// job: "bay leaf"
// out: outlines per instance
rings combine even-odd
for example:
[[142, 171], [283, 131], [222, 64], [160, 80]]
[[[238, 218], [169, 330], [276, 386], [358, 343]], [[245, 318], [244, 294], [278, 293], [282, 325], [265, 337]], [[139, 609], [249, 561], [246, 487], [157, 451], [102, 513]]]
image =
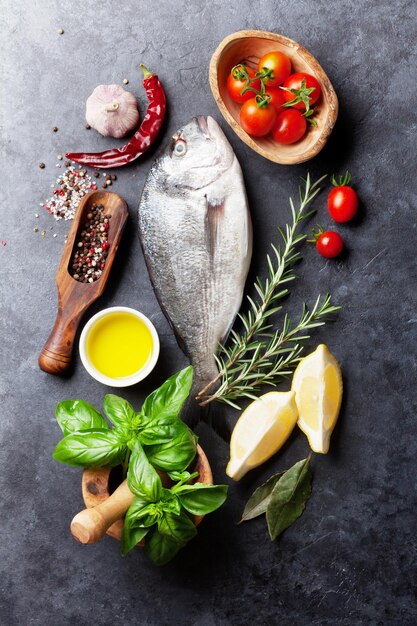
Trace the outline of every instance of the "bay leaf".
[[286, 472], [280, 472], [273, 475], [263, 484], [258, 487], [253, 493], [247, 502], [243, 512], [241, 520], [237, 523], [241, 523], [257, 517], [265, 513], [270, 500], [272, 491], [278, 481], [283, 475]]
[[311, 494], [311, 483], [310, 454], [307, 458], [297, 463], [283, 474], [273, 488], [266, 512], [266, 519], [271, 540], [275, 540], [281, 533], [300, 517]]

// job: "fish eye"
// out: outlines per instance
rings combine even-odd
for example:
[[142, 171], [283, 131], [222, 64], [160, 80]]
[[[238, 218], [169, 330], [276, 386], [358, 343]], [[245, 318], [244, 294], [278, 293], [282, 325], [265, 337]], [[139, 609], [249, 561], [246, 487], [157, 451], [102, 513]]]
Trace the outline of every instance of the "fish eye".
[[175, 143], [173, 151], [176, 156], [182, 156], [186, 154], [187, 148], [186, 142], [182, 139], [179, 138]]

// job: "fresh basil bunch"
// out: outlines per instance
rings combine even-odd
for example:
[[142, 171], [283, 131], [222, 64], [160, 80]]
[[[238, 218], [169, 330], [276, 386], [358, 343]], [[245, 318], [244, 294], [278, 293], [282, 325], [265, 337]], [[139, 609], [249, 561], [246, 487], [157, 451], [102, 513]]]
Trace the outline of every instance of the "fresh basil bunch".
[[170, 473], [170, 478], [179, 481], [169, 489], [164, 488], [159, 476], [149, 461], [140, 442], [136, 441], [132, 451], [127, 478], [130, 490], [135, 494], [135, 499], [126, 514], [122, 539], [122, 554], [126, 555], [140, 541], [146, 537], [145, 551], [155, 565], [163, 565], [172, 559], [180, 549], [198, 533], [192, 516], [210, 513], [220, 507], [227, 497], [227, 485], [208, 485], [203, 483], [183, 484], [199, 476], [197, 472], [191, 474], [187, 471]]
[[57, 445], [53, 454], [53, 459], [69, 465], [85, 467], [114, 466], [123, 463], [125, 474], [129, 464], [129, 457], [137, 442], [141, 445], [149, 461], [154, 467], [169, 472], [183, 472], [195, 458], [197, 438], [192, 431], [179, 417], [179, 413], [190, 391], [193, 373], [191, 366], [182, 370], [168, 379], [163, 385], [151, 393], [145, 400], [140, 411], [136, 412], [128, 401], [111, 393], [105, 396], [103, 406], [104, 412], [113, 427], [111, 428], [102, 415], [90, 404], [81, 400], [68, 400], [58, 403], [56, 410], [56, 418], [65, 436]]

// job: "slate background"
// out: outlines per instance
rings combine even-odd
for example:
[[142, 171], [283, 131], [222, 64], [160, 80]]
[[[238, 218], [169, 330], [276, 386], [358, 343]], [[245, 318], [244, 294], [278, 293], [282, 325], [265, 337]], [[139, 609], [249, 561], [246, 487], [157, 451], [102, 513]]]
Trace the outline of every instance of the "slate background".
[[[276, 624], [288, 626], [383, 624], [416, 624], [416, 419], [415, 415], [416, 271], [415, 101], [412, 97], [416, 65], [414, 3], [406, 1], [283, 2], [159, 1], [91, 2], [3, 1], [0, 17], [1, 59], [1, 119], [2, 157], [0, 238], [8, 243], [0, 249], [0, 465], [0, 616], [2, 625], [147, 625], [228, 626]], [[309, 248], [288, 306], [293, 312], [320, 292], [330, 291], [343, 309], [336, 322], [315, 335], [311, 347], [324, 340], [343, 365], [346, 401], [327, 456], [315, 456], [313, 493], [304, 516], [275, 543], [270, 542], [262, 519], [236, 528], [235, 523], [250, 492], [273, 472], [288, 467], [309, 452], [304, 435], [297, 431], [280, 454], [231, 489], [227, 505], [204, 521], [199, 535], [172, 564], [157, 570], [138, 551], [122, 561], [116, 542], [106, 537], [98, 546], [78, 546], [67, 531], [70, 520], [82, 506], [79, 471], [52, 462], [51, 453], [61, 434], [54, 420], [54, 405], [63, 398], [80, 397], [98, 405], [107, 390], [86, 375], [77, 356], [74, 374], [67, 380], [47, 376], [37, 368], [37, 355], [52, 326], [56, 308], [55, 273], [69, 223], [56, 222], [39, 208], [56, 177], [55, 156], [70, 148], [102, 149], [114, 142], [84, 129], [84, 102], [96, 84], [130, 80], [129, 88], [139, 97], [142, 113], [145, 103], [138, 66], [140, 61], [160, 73], [171, 104], [163, 144], [174, 130], [195, 114], [210, 114], [220, 121], [237, 153], [247, 184], [255, 231], [254, 271], [264, 272], [264, 258], [276, 226], [288, 220], [288, 198], [308, 168], [314, 176], [350, 168], [361, 199], [360, 219], [340, 228], [350, 251], [341, 261], [326, 262]], [[253, 153], [226, 127], [212, 99], [207, 80], [208, 59], [223, 36], [246, 27], [280, 32], [301, 42], [321, 61], [340, 98], [340, 118], [328, 146], [310, 164], [297, 167], [276, 166]], [[125, 392], [137, 406], [148, 391], [186, 363], [152, 293], [136, 234], [136, 207], [152, 156], [117, 173], [119, 178], [113, 189], [126, 197], [132, 216], [108, 291], [85, 317], [104, 307], [118, 304], [136, 307], [152, 318], [160, 334], [162, 345], [160, 368], [147, 382]], [[224, 481], [228, 447], [205, 426], [197, 431], [212, 463], [216, 481]], [[324, 194], [317, 203], [320, 221], [329, 226]], [[45, 239], [33, 232], [34, 226], [48, 230]], [[234, 411], [226, 411], [231, 425], [237, 417]], [[36, 164], [46, 162], [43, 172]]]

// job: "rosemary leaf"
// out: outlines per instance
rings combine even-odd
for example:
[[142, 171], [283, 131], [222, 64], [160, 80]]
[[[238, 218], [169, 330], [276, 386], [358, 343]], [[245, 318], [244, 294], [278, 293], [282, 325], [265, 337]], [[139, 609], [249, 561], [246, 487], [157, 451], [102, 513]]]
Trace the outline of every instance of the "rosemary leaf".
[[297, 210], [291, 197], [289, 201], [292, 218], [292, 223], [278, 229], [282, 239], [281, 245], [271, 245], [273, 253], [266, 256], [268, 275], [264, 280], [257, 276], [254, 287], [258, 298], [247, 297], [249, 307], [247, 313], [239, 313], [238, 318], [242, 325], [242, 333], [232, 330], [227, 345], [219, 347], [219, 354], [215, 356], [219, 371], [219, 375], [198, 393], [197, 400], [203, 406], [216, 400], [239, 409], [237, 402], [243, 397], [253, 399], [260, 386], [274, 385], [291, 374], [301, 359], [305, 343], [310, 337], [310, 331], [325, 324], [329, 317], [341, 307], [331, 305], [331, 295], [317, 298], [312, 308], [304, 304], [298, 321], [293, 326], [289, 318], [285, 313], [280, 329], [274, 331], [270, 318], [282, 310], [281, 300], [289, 294], [287, 284], [295, 280], [294, 264], [302, 258], [296, 246], [306, 239], [306, 235], [297, 232], [300, 223], [311, 216], [315, 211], [304, 211], [320, 191], [320, 185], [325, 175], [312, 184], [309, 173], [304, 181], [305, 187], [299, 189], [300, 204]]

